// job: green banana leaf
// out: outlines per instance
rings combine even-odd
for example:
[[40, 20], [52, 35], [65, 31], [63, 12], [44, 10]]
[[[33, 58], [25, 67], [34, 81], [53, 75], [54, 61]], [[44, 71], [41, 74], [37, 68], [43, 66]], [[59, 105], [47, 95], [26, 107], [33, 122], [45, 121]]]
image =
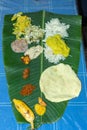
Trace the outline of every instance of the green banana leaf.
[[[13, 29], [13, 25], [12, 24], [11, 19], [13, 15], [6, 15], [4, 19], [3, 38], [3, 49], [4, 65], [5, 67], [7, 80], [8, 84], [8, 89], [11, 102], [14, 98], [19, 99], [25, 102], [33, 111], [35, 115], [35, 119], [34, 124], [35, 122], [35, 128], [36, 128], [45, 123], [51, 123], [60, 119], [64, 112], [67, 106], [68, 101], [66, 101], [58, 103], [53, 103], [45, 99], [44, 95], [41, 92], [39, 86], [39, 81], [41, 73], [48, 67], [53, 65], [53, 64], [48, 62], [45, 58], [43, 54], [42, 54], [36, 59], [32, 60], [29, 65], [24, 65], [21, 61], [20, 57], [24, 55], [22, 53], [18, 54], [13, 52], [11, 48], [11, 42], [15, 40], [15, 37], [12, 33]], [[43, 28], [44, 28], [46, 22], [51, 20], [51, 18], [59, 18], [61, 22], [63, 22], [67, 24], [70, 24], [70, 27], [68, 31], [69, 35], [69, 37], [67, 38], [65, 38], [66, 44], [67, 43], [71, 50], [70, 52], [70, 56], [63, 61], [60, 61], [67, 64], [68, 64], [73, 68], [76, 73], [78, 72], [79, 61], [80, 57], [80, 50], [81, 30], [81, 17], [79, 16], [65, 15], [61, 15], [43, 11], [39, 11], [39, 12], [28, 13], [24, 13], [28, 16], [31, 17], [32, 21], [32, 24], [37, 25]], [[39, 98], [42, 94], [43, 98], [47, 105], [47, 110], [45, 114], [41, 117], [36, 114], [34, 110], [34, 106], [38, 101], [38, 96]], [[28, 83], [30, 83], [37, 87], [36, 88], [31, 95], [27, 96], [24, 96], [20, 95], [20, 92], [23, 86]], [[15, 108], [12, 102], [12, 107], [15, 115], [18, 122], [22, 123], [26, 122], [25, 120]], [[30, 68], [31, 73], [29, 78], [25, 80], [23, 80], [22, 75], [22, 73], [25, 68]], [[43, 46], [43, 42], [41, 41], [40, 40], [40, 45]]]

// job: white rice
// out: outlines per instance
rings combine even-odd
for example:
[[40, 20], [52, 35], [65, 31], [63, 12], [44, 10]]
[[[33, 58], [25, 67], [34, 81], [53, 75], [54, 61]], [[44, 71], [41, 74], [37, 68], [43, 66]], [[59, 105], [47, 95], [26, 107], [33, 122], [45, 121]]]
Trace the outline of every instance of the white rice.
[[52, 18], [49, 23], [49, 20], [45, 25], [45, 33], [46, 31], [45, 37], [45, 41], [48, 36], [52, 36], [56, 34], [60, 34], [62, 38], [67, 37], [69, 36], [67, 30], [69, 29], [70, 25], [66, 25], [65, 23], [61, 23], [58, 18]]
[[[48, 21], [45, 25], [45, 39], [42, 41], [45, 42], [46, 42], [47, 37], [50, 36], [52, 36], [56, 34], [60, 34], [62, 38], [68, 37], [69, 35], [67, 31], [69, 29], [70, 25], [66, 25], [65, 23], [60, 23], [59, 19], [58, 18], [54, 18], [49, 21], [51, 22]], [[50, 62], [55, 64], [59, 63], [60, 60], [65, 60], [65, 57], [63, 55], [59, 54], [55, 55], [55, 53], [54, 55], [52, 49], [46, 45], [46, 43], [45, 44], [44, 53], [45, 58]]]
[[53, 54], [53, 52], [51, 48], [46, 45], [44, 49], [44, 54], [45, 58], [51, 63], [52, 63], [56, 64], [59, 63], [60, 60], [65, 60], [65, 57], [63, 55], [57, 54], [58, 55]]

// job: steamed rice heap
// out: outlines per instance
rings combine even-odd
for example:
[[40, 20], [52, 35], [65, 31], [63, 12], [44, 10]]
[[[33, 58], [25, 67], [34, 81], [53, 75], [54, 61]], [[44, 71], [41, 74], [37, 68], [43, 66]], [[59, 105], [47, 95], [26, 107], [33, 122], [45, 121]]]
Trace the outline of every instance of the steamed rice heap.
[[[65, 23], [61, 23], [58, 18], [54, 18], [49, 21], [51, 22], [47, 22], [45, 25], [45, 39], [43, 41], [46, 43], [46, 41], [49, 37], [57, 35], [57, 34], [61, 36], [61, 38], [64, 38], [69, 36], [67, 30], [69, 29], [70, 25], [66, 25]], [[60, 60], [64, 60], [66, 57], [61, 54], [54, 54], [52, 50], [52, 48], [51, 48], [46, 44], [45, 44], [44, 53], [45, 56], [48, 61], [52, 63], [57, 64]]]
[[46, 31], [45, 37], [45, 41], [48, 36], [52, 36], [56, 34], [60, 34], [62, 38], [68, 37], [69, 36], [67, 30], [69, 29], [70, 25], [66, 25], [65, 23], [61, 23], [58, 18], [52, 18], [49, 23], [49, 20], [45, 25], [45, 33]]

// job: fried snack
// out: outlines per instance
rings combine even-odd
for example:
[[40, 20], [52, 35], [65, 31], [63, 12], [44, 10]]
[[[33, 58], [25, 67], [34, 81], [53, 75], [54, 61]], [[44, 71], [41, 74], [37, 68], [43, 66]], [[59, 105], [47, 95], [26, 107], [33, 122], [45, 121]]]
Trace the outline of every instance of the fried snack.
[[29, 56], [27, 54], [26, 56], [22, 56], [21, 59], [22, 60], [24, 64], [29, 64], [31, 60]]

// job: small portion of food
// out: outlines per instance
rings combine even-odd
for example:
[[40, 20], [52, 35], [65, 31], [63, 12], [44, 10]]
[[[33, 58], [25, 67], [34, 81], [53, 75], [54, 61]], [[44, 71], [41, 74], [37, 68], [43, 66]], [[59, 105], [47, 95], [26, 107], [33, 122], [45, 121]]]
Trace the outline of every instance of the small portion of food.
[[34, 108], [35, 108], [36, 113], [40, 116], [44, 115], [46, 111], [46, 107], [43, 106], [39, 104], [35, 104]]
[[46, 104], [42, 99], [40, 96], [38, 99], [39, 104], [43, 106], [46, 106]]
[[23, 79], [27, 79], [28, 78], [30, 73], [30, 69], [28, 68], [27, 68], [23, 70]]
[[52, 63], [56, 64], [57, 63], [61, 60], [63, 60], [67, 57], [69, 56], [70, 50], [70, 49], [65, 42], [61, 37], [61, 36], [57, 34], [53, 36], [49, 36], [46, 40], [46, 44], [44, 50], [44, 54], [47, 60]]
[[38, 102], [39, 103], [35, 104], [34, 108], [36, 113], [40, 116], [44, 115], [46, 111], [46, 104], [42, 99], [41, 97], [38, 98]]
[[17, 99], [13, 99], [13, 102], [15, 106], [19, 113], [23, 116], [26, 121], [28, 121], [31, 125], [31, 129], [34, 130], [34, 121], [35, 117], [33, 111], [22, 101]]
[[27, 55], [23, 56], [22, 55], [21, 60], [22, 60], [25, 65], [26, 63], [26, 65], [30, 63], [31, 60], [29, 56]]
[[22, 12], [17, 12], [19, 13], [14, 14], [11, 19], [11, 21], [13, 21], [17, 19], [17, 18], [23, 14]]
[[58, 55], [59, 54], [60, 55], [64, 55], [62, 56], [67, 57], [69, 55], [70, 49], [66, 44], [64, 40], [62, 40], [61, 36], [57, 34], [58, 35], [50, 36], [46, 39], [46, 44], [52, 49], [53, 53], [53, 54]]
[[43, 38], [44, 34], [44, 30], [40, 28], [41, 27], [34, 25], [29, 26], [28, 28], [26, 28], [25, 32], [26, 32], [24, 36], [24, 37], [30, 45], [32, 43], [34, 42], [38, 43], [40, 40], [41, 39]]
[[43, 47], [42, 47], [39, 45], [35, 46], [34, 46], [27, 50], [26, 51], [24, 54], [25, 56], [28, 55], [29, 56], [31, 60], [37, 58], [43, 51]]
[[26, 86], [25, 84], [20, 92], [21, 95], [23, 96], [27, 96], [31, 94], [32, 94], [32, 93], [35, 88], [36, 87], [31, 84], [26, 84]]
[[25, 39], [18, 39], [20, 40], [16, 40], [11, 43], [11, 47], [14, 52], [19, 53], [25, 52], [28, 48], [28, 44]]
[[16, 39], [19, 39], [24, 36], [26, 28], [30, 26], [31, 24], [31, 18], [26, 16], [25, 14], [24, 16], [22, 12], [20, 12], [14, 15], [13, 16], [11, 20], [16, 22], [14, 23], [13, 24], [14, 28], [13, 29], [13, 34], [17, 35], [16, 36]]
[[65, 57], [63, 55], [59, 54], [57, 55], [53, 54], [53, 52], [51, 48], [46, 45], [45, 46], [44, 51], [44, 55], [47, 60], [51, 63], [52, 63], [56, 64], [60, 62], [60, 60], [65, 60]]
[[63, 38], [68, 37], [69, 34], [68, 34], [67, 30], [69, 29], [70, 25], [67, 24], [67, 26], [65, 23], [61, 23], [59, 19], [57, 18], [53, 18], [45, 24], [45, 32], [46, 32], [45, 36], [45, 40], [50, 36], [52, 36], [56, 34], [62, 35], [60, 36]]
[[79, 79], [73, 70], [70, 66], [66, 64], [60, 63], [60, 64], [53, 66], [50, 67], [45, 70], [41, 75], [39, 85], [40, 83], [40, 88], [42, 93], [43, 92], [45, 96], [45, 98], [52, 102], [60, 102], [72, 99], [72, 98], [77, 97], [79, 96], [81, 89], [81, 83]]

